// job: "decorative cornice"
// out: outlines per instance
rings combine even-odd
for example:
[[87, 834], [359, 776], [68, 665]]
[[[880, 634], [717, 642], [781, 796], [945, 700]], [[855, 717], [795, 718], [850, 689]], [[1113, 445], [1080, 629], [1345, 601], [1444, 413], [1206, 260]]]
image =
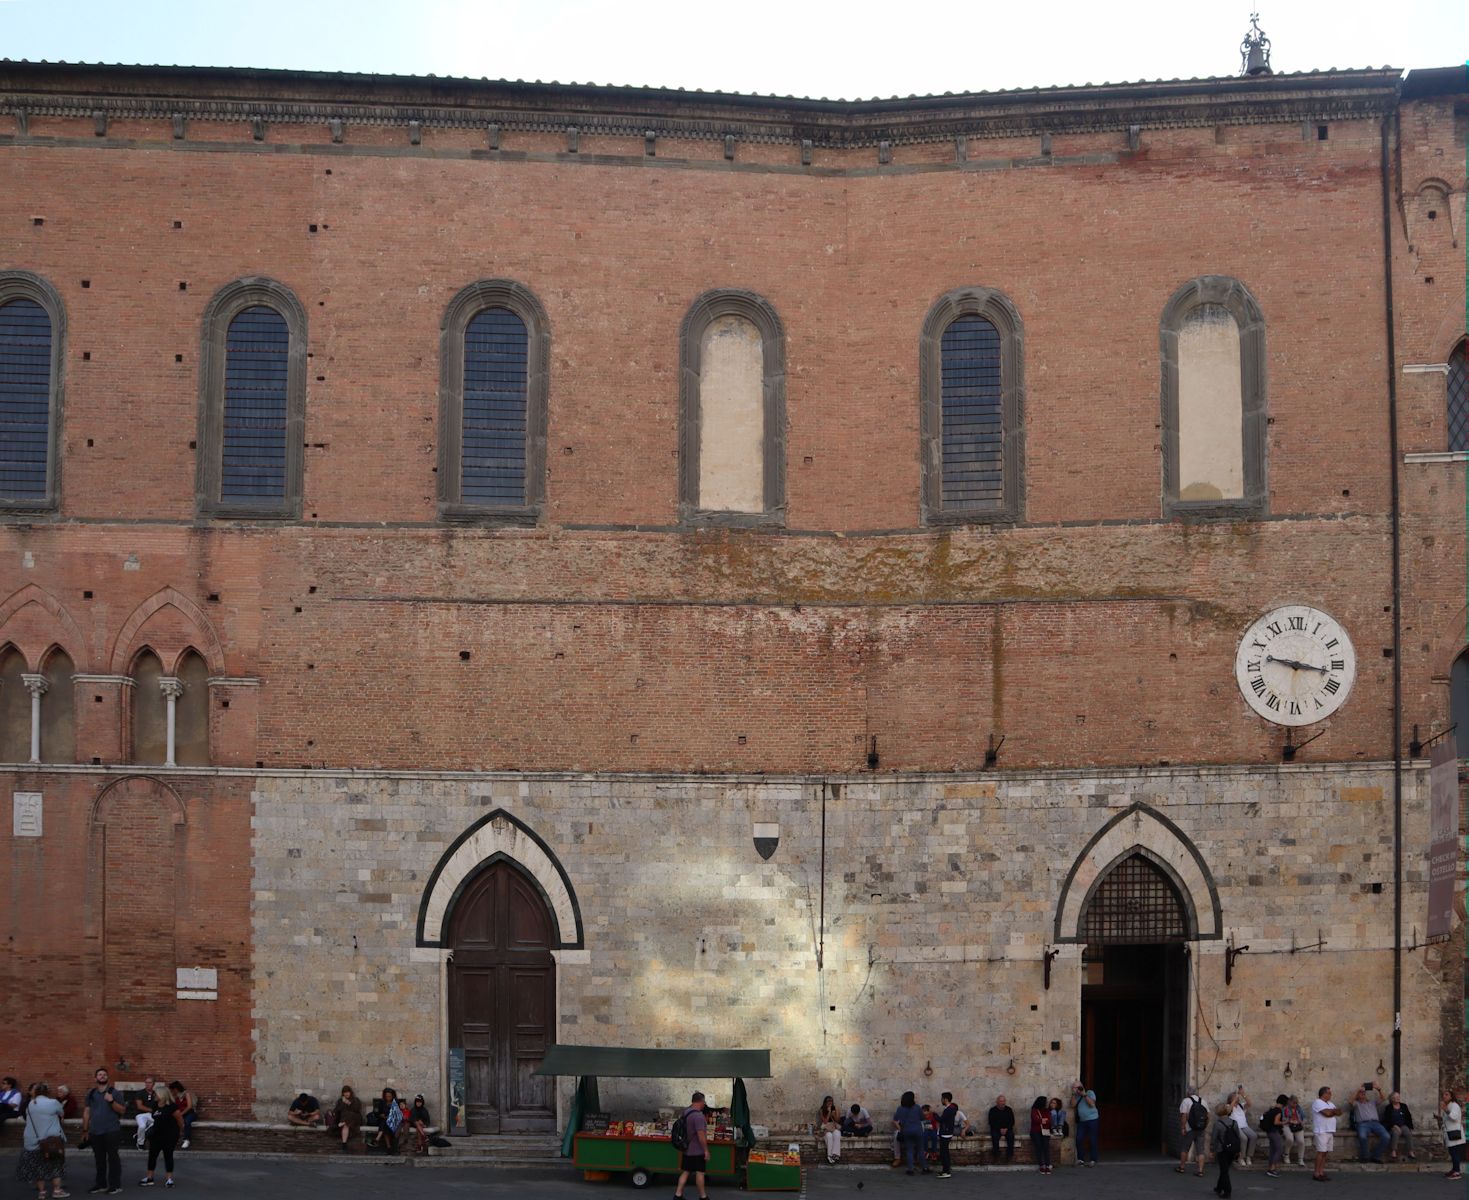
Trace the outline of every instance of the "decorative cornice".
[[1390, 112], [1398, 102], [1399, 73], [1390, 70], [1321, 73], [1254, 80], [1222, 79], [1076, 87], [872, 101], [820, 101], [650, 89], [321, 75], [291, 72], [206, 71], [0, 63], [0, 108], [15, 115], [90, 119], [103, 137], [111, 120], [145, 120], [171, 124], [173, 137], [184, 136], [189, 121], [238, 122], [252, 126], [241, 141], [255, 140], [259, 125], [320, 125], [338, 141], [345, 126], [380, 126], [422, 129], [483, 129], [490, 150], [501, 132], [566, 134], [573, 126], [581, 137], [712, 139], [849, 148], [951, 141], [957, 137], [986, 138], [1182, 127], [1360, 119]]

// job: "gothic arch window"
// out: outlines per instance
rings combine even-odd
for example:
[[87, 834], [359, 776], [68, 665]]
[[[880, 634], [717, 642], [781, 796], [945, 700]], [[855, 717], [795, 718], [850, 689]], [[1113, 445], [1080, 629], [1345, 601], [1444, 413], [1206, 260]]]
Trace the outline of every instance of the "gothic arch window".
[[1163, 490], [1165, 513], [1171, 516], [1233, 518], [1260, 516], [1266, 511], [1265, 429], [1266, 419], [1265, 327], [1261, 310], [1246, 286], [1225, 276], [1204, 276], [1188, 282], [1175, 293], [1164, 309], [1161, 325]]
[[197, 485], [199, 509], [207, 515], [252, 518], [286, 518], [299, 516], [301, 506], [306, 368], [306, 319], [304, 310], [289, 289], [269, 279], [249, 278], [226, 285], [212, 298], [204, 313], [201, 353]]
[[1125, 944], [1150, 944], [1187, 941], [1192, 936], [1187, 908], [1177, 885], [1166, 870], [1148, 855], [1140, 852], [1130, 855], [1114, 865], [1095, 885], [1083, 905], [1079, 939], [1090, 945]]
[[1446, 390], [1448, 450], [1456, 452], [1469, 452], [1469, 338], [1459, 342], [1449, 357]]
[[1016, 522], [1022, 518], [1024, 503], [1024, 438], [1023, 327], [1017, 310], [1007, 297], [989, 288], [964, 288], [941, 297], [926, 316], [920, 339], [920, 390], [922, 453], [922, 517], [926, 524], [990, 523]]
[[54, 509], [59, 501], [59, 433], [62, 415], [65, 315], [60, 297], [45, 280], [27, 271], [0, 271], [0, 511], [42, 511]]
[[1469, 650], [1464, 650], [1452, 665], [1450, 673], [1450, 721], [1455, 727], [1455, 740], [1460, 760], [1469, 759]]
[[19, 650], [11, 645], [0, 647], [0, 762], [18, 763], [27, 762], [30, 756], [31, 703], [24, 677], [27, 672], [27, 665]]
[[680, 503], [682, 519], [699, 523], [738, 525], [774, 524], [783, 521], [785, 498], [785, 334], [779, 317], [769, 302], [751, 292], [727, 289], [705, 293], [689, 308], [680, 331], [681, 396]]
[[44, 686], [40, 704], [40, 760], [49, 763], [70, 763], [75, 761], [75, 730], [74, 665], [69, 655], [59, 647], [54, 647], [46, 656], [41, 674]]
[[181, 655], [175, 674], [180, 689], [175, 698], [175, 763], [180, 766], [200, 766], [210, 764], [208, 669], [202, 656], [191, 648]]
[[544, 503], [549, 363], [549, 325], [542, 305], [525, 286], [508, 280], [484, 280], [465, 287], [448, 305], [441, 328], [440, 362], [439, 514], [447, 520], [507, 524], [535, 524]]
[[131, 761], [140, 764], [164, 764], [166, 760], [167, 738], [167, 704], [162, 685], [164, 674], [162, 665], [156, 653], [145, 647], [134, 659], [131, 674]]

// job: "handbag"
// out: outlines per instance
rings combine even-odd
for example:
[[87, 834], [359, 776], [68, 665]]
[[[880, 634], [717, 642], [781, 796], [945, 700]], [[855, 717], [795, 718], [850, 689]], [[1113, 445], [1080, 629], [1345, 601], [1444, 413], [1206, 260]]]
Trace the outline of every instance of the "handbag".
[[49, 1161], [64, 1160], [66, 1142], [63, 1136], [53, 1135], [42, 1138], [38, 1136], [32, 1113], [27, 1109], [27, 1120], [33, 1136], [37, 1138], [38, 1147], [44, 1158]]

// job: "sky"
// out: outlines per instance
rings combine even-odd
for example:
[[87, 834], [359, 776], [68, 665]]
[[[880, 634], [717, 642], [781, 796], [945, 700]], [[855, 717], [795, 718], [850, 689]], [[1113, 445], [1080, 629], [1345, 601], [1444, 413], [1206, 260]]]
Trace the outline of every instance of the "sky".
[[[1127, 6], [1052, 0], [1008, 4], [935, 0], [916, 7], [869, 0], [749, 0], [714, 4], [688, 0], [133, 0], [0, 0], [0, 57], [31, 60], [253, 67], [644, 85], [846, 99], [1235, 74], [1252, 5], [1204, 0], [1139, 0]], [[1437, 67], [1463, 62], [1469, 50], [1469, 4], [1464, 0], [1261, 0], [1260, 26], [1271, 39], [1276, 71], [1358, 67]]]

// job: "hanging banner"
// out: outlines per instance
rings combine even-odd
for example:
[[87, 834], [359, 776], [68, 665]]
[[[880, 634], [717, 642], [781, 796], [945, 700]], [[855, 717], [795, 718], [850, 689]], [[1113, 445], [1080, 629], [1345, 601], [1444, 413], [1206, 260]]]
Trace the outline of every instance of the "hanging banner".
[[447, 1125], [447, 1133], [451, 1136], [464, 1136], [468, 1134], [467, 1124], [465, 1085], [465, 1051], [461, 1048], [450, 1048], [448, 1052], [448, 1061], [449, 1105]]
[[1459, 815], [1459, 782], [1457, 750], [1454, 736], [1450, 733], [1432, 747], [1430, 763], [1430, 850], [1427, 934], [1429, 939], [1447, 938], [1452, 932], [1455, 883], [1460, 854], [1458, 837]]

